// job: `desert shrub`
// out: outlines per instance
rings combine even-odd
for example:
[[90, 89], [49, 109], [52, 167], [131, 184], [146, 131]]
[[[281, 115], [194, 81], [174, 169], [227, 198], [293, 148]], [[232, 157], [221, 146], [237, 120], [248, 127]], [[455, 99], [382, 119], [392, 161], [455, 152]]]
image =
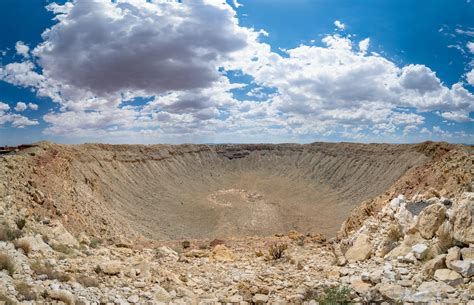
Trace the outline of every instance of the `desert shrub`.
[[18, 219], [17, 219], [15, 223], [16, 223], [18, 229], [21, 230], [25, 227], [26, 223], [26, 219], [22, 218]]
[[208, 249], [208, 246], [205, 244], [201, 244], [197, 247], [201, 250], [204, 250]]
[[62, 244], [56, 244], [52, 245], [53, 250], [57, 251], [67, 255], [70, 255], [74, 253], [74, 250], [69, 246]]
[[4, 224], [0, 226], [0, 241], [12, 241], [22, 236], [22, 234], [21, 230], [9, 228], [8, 224]]
[[0, 253], [0, 270], [7, 270], [10, 275], [13, 275], [15, 271], [15, 265], [12, 258], [8, 255], [3, 253]]
[[96, 279], [95, 278], [83, 275], [76, 278], [77, 282], [81, 284], [82, 286], [87, 287], [98, 287], [99, 285], [99, 281]]
[[316, 300], [318, 301], [320, 305], [346, 304], [350, 304], [350, 290], [348, 287], [344, 286], [335, 286], [337, 287], [326, 288], [324, 291], [323, 297]]
[[49, 245], [50, 239], [48, 236], [44, 235], [40, 236], [42, 237], [43, 242]]
[[284, 254], [288, 247], [286, 244], [274, 244], [270, 246], [269, 251], [269, 255], [273, 260], [277, 260], [282, 258]]
[[265, 255], [264, 254], [261, 250], [257, 250], [255, 253], [257, 257], [261, 257]]
[[25, 255], [27, 255], [32, 251], [30, 243], [25, 240], [18, 239], [20, 240], [14, 240], [14, 245], [16, 249], [22, 249]]
[[28, 301], [32, 301], [37, 299], [37, 295], [35, 291], [33, 290], [31, 286], [30, 286], [24, 282], [20, 282], [16, 284], [15, 283], [15, 288], [18, 293], [22, 296], [23, 300]]
[[70, 276], [66, 273], [58, 271], [56, 271], [49, 265], [43, 265], [37, 261], [30, 266], [30, 267], [33, 272], [38, 275], [46, 275], [46, 277], [50, 280], [55, 280], [55, 279], [59, 281], [64, 282], [70, 281]]
[[303, 296], [303, 301], [309, 301], [316, 300], [318, 299], [320, 294], [317, 289], [309, 289], [307, 290], [306, 290]]
[[226, 242], [223, 241], [225, 240], [215, 239], [214, 240], [210, 242], [209, 246], [212, 248], [213, 248], [218, 245], [222, 245]]
[[187, 240], [183, 241], [181, 244], [183, 248], [183, 249], [187, 249], [191, 247], [191, 242]]
[[96, 248], [101, 245], [102, 241], [100, 239], [96, 238], [92, 238], [89, 245], [92, 248]]

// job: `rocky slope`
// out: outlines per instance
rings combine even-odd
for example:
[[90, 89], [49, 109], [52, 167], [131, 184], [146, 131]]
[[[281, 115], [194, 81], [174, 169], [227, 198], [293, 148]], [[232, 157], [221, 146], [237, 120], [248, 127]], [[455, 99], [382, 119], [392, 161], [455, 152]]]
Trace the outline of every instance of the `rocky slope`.
[[[15, 202], [29, 209], [31, 214], [60, 219], [67, 229], [76, 234], [84, 230], [89, 234], [109, 237], [122, 234], [156, 239], [199, 238], [258, 235], [263, 236], [291, 230], [322, 233], [328, 236], [334, 236], [351, 211], [361, 203], [383, 193], [397, 181], [423, 166], [427, 166], [443, 154], [452, 155], [454, 151], [466, 151], [464, 147], [440, 143], [427, 143], [415, 145], [404, 145], [331, 143], [264, 145], [154, 145], [150, 146], [89, 144], [81, 145], [62, 145], [41, 142], [37, 147], [0, 159], [5, 172], [3, 192], [15, 198]], [[422, 175], [430, 176], [431, 169]], [[398, 193], [405, 193], [397, 188]]]
[[[218, 146], [109, 146], [97, 145], [63, 146], [43, 143], [37, 147], [1, 159], [0, 176], [0, 302], [29, 304], [44, 303], [89, 304], [203, 304], [242, 303], [311, 304], [328, 302], [449, 303], [474, 304], [474, 232], [473, 153], [469, 148], [439, 143], [426, 143], [418, 145], [375, 145], [341, 144]], [[241, 176], [251, 169], [257, 169], [275, 181], [279, 178], [303, 184], [293, 195], [322, 181], [344, 204], [331, 201], [335, 211], [358, 205], [350, 202], [350, 191], [354, 192], [358, 202], [367, 199], [362, 206], [354, 210], [336, 238], [327, 239], [318, 233], [305, 233], [313, 229], [317, 232], [318, 224], [299, 233], [288, 226], [268, 227], [279, 234], [248, 235], [248, 230], [231, 238], [231, 230], [217, 239], [213, 233], [207, 236], [180, 233], [187, 239], [147, 238], [148, 230], [133, 225], [141, 217], [115, 211], [119, 206], [133, 214], [135, 210], [106, 191], [116, 183], [115, 191], [125, 195], [128, 190], [137, 196], [147, 197], [131, 187], [136, 187], [143, 192], [149, 188], [171, 184], [177, 181], [192, 182], [198, 172], [203, 174], [196, 186], [223, 180], [215, 192], [204, 192], [206, 203], [217, 209], [226, 209], [237, 204], [265, 206], [267, 197], [260, 176], [248, 183], [248, 176], [237, 181], [221, 175], [230, 170]], [[174, 232], [184, 232], [195, 225], [184, 216], [176, 215]], [[271, 191], [281, 194], [288, 190], [282, 182]], [[184, 186], [175, 186], [177, 191], [189, 192]], [[309, 209], [308, 220], [318, 214]], [[397, 164], [411, 158], [408, 166]], [[115, 173], [113, 177], [102, 176], [108, 171]], [[244, 215], [223, 213], [224, 217]], [[325, 222], [334, 222], [341, 218], [330, 218]], [[156, 228], [164, 228], [163, 224], [155, 223]], [[261, 217], [272, 214], [265, 210]], [[141, 180], [146, 186], [137, 187]], [[351, 211], [341, 210], [345, 216]]]

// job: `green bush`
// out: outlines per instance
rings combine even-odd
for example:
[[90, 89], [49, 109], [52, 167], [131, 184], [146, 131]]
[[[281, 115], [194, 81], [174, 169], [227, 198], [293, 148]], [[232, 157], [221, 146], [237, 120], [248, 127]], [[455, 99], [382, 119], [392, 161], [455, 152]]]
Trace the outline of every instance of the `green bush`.
[[350, 304], [350, 290], [348, 287], [344, 286], [338, 286], [334, 287], [324, 289], [324, 297], [317, 300], [318, 301], [320, 305], [335, 305]]

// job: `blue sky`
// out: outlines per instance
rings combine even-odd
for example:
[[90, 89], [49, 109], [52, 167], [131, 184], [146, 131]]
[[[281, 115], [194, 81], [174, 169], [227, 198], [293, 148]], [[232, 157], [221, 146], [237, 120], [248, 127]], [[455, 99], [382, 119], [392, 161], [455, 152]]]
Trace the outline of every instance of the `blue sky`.
[[105, 0], [50, 1], [2, 0], [0, 5], [0, 144], [10, 145], [45, 140], [67, 143], [97, 142], [118, 143], [306, 142], [321, 141], [392, 142], [418, 142], [426, 140], [441, 140], [474, 144], [474, 3], [465, 0], [445, 1], [342, 1], [278, 0], [230, 1], [226, 4], [212, 0], [170, 2], [130, 0], [111, 1]]

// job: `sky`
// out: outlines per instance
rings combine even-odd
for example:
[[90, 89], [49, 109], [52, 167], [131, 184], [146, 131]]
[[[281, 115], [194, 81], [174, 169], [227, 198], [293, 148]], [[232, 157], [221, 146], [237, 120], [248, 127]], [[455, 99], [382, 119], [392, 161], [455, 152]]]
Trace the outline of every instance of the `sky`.
[[429, 140], [474, 144], [474, 0], [399, 0], [395, 1], [373, 0], [184, 0], [89, 0], [61, 1], [1, 0], [0, 5], [0, 145], [14, 145], [45, 140], [63, 143], [103, 142], [108, 143], [268, 143], [329, 141], [411, 143]]

